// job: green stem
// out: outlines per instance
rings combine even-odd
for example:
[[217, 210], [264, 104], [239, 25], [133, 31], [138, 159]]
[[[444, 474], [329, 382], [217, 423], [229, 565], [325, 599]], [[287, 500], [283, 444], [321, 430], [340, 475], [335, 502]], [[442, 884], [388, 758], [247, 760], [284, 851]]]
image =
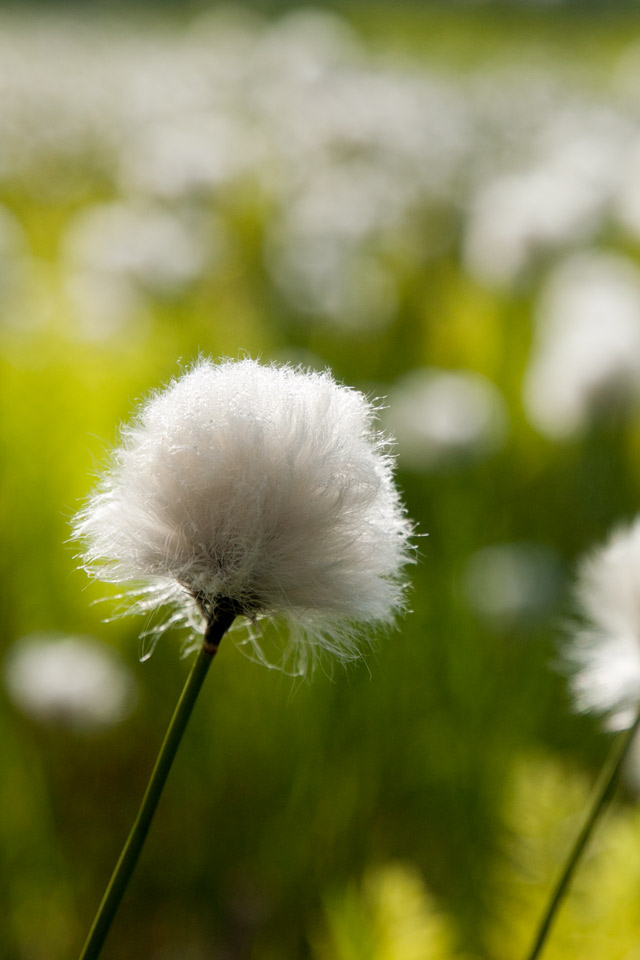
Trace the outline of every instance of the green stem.
[[81, 954], [79, 960], [95, 960], [99, 955], [139, 857], [170, 769], [199, 692], [222, 637], [235, 618], [232, 612], [224, 610], [208, 624], [203, 644], [185, 684], [160, 750], [135, 821], [116, 865]]
[[597, 822], [608, 807], [614, 793], [619, 773], [640, 724], [640, 714], [631, 727], [619, 735], [615, 741], [594, 791], [594, 797], [588, 816], [576, 840], [554, 889], [542, 919], [533, 945], [527, 956], [527, 960], [537, 960], [542, 950], [558, 910], [565, 896], [573, 875]]

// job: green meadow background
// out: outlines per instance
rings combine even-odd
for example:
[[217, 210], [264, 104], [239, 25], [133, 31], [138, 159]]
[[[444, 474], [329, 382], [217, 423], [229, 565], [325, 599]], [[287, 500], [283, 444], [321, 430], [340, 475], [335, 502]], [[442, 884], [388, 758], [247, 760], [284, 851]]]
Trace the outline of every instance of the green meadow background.
[[[532, 405], [526, 384], [561, 319], [547, 322], [552, 284], [607, 291], [598, 321], [602, 335], [618, 308], [640, 331], [640, 219], [634, 169], [640, 174], [640, 15], [610, 7], [362, 4], [309, 9], [216, 8], [124, 14], [10, 7], [0, 10], [0, 387], [2, 688], [0, 692], [0, 957], [10, 960], [62, 960], [78, 953], [135, 811], [190, 664], [180, 654], [184, 636], [168, 630], [148, 660], [139, 660], [145, 617], [110, 618], [123, 605], [79, 570], [68, 526], [137, 401], [203, 354], [330, 367], [337, 378], [387, 402], [383, 420], [398, 433], [398, 482], [418, 532], [418, 562], [410, 571], [410, 612], [359, 661], [344, 668], [325, 663], [308, 682], [266, 668], [228, 636], [203, 691], [103, 957], [157, 960], [507, 960], [524, 955], [555, 870], [574, 833], [610, 740], [596, 719], [575, 714], [560, 661], [573, 616], [571, 588], [575, 559], [638, 509], [640, 417], [632, 346], [596, 379], [605, 348], [566, 350]], [[640, 814], [631, 770], [581, 872], [548, 950], [548, 958], [640, 958]], [[59, 705], [35, 715], [11, 684], [10, 659], [31, 636], [88, 636], [119, 657], [138, 693], [123, 720], [97, 726]], [[418, 386], [454, 372], [452, 392], [428, 400]], [[562, 408], [563, 385], [576, 383], [574, 409]], [[479, 394], [455, 393], [470, 377]]]

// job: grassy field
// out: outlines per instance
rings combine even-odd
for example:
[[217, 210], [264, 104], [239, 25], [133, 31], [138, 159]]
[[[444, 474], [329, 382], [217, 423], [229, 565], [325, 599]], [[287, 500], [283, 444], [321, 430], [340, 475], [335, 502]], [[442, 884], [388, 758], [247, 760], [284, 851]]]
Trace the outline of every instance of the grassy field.
[[[387, 401], [382, 423], [398, 436], [398, 482], [418, 531], [419, 562], [412, 571], [411, 613], [375, 644], [365, 664], [321, 669], [306, 683], [248, 659], [241, 631], [225, 640], [192, 720], [132, 885], [104, 952], [105, 958], [277, 960], [504, 960], [523, 955], [553, 874], [574, 831], [609, 742], [597, 719], [575, 715], [560, 661], [572, 618], [571, 584], [575, 559], [637, 510], [640, 467], [640, 201], [635, 172], [640, 151], [640, 21], [538, 11], [501, 12], [353, 6], [340, 13], [290, 11], [270, 20], [245, 12], [202, 13], [178, 24], [156, 17], [89, 21], [72, 14], [0, 14], [0, 484], [4, 690], [0, 705], [0, 902], [1, 956], [18, 960], [61, 960], [77, 953], [132, 818], [189, 665], [179, 656], [184, 636], [166, 633], [150, 659], [139, 662], [144, 617], [109, 619], [122, 604], [77, 569], [68, 526], [136, 402], [203, 354], [330, 367], [339, 379]], [[548, 959], [633, 958], [640, 948], [640, 924], [635, 906], [640, 835], [633, 768], [548, 947]], [[115, 657], [120, 674], [104, 678], [109, 691], [127, 676], [121, 709], [96, 715], [95, 704], [11, 667], [35, 635], [49, 643], [79, 635]], [[278, 646], [277, 624], [264, 641]]]

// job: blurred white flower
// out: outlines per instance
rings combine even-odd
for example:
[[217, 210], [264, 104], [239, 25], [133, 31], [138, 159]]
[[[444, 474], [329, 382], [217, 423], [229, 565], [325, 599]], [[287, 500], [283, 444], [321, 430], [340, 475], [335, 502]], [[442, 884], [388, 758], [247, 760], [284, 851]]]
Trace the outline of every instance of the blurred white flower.
[[91, 342], [114, 341], [129, 349], [136, 347], [150, 333], [151, 327], [149, 311], [143, 295], [128, 277], [91, 270], [71, 271], [65, 279], [65, 291], [69, 300], [74, 333], [79, 339]]
[[206, 251], [204, 239], [198, 223], [183, 223], [176, 214], [164, 209], [121, 203], [111, 203], [88, 207], [78, 214], [68, 229], [64, 244], [64, 253], [70, 264], [78, 270], [91, 271], [119, 280], [128, 278], [157, 293], [168, 294], [180, 289], [197, 278], [206, 263]]
[[640, 398], [640, 271], [631, 261], [620, 255], [593, 252], [573, 255], [554, 270], [542, 292], [537, 311], [538, 328], [524, 387], [524, 401], [528, 416], [535, 427], [543, 433], [554, 438], [582, 430], [600, 409], [610, 406], [627, 406]]
[[141, 585], [139, 608], [148, 609], [170, 600], [179, 608], [174, 619], [208, 619], [224, 606], [251, 619], [264, 614], [280, 615], [290, 624], [296, 669], [303, 671], [320, 647], [345, 659], [356, 656], [363, 627], [391, 622], [403, 603], [402, 567], [408, 559], [411, 529], [395, 489], [387, 443], [375, 428], [375, 411], [360, 392], [338, 385], [328, 373], [313, 373], [286, 366], [265, 366], [249, 359], [216, 363], [204, 360], [145, 403], [133, 424], [122, 429], [122, 443], [100, 488], [76, 519], [73, 534], [85, 542], [84, 562], [89, 573], [111, 582], [136, 581]]
[[[492, 285], [507, 286], [515, 282], [540, 254], [589, 241], [601, 226], [620, 176], [621, 162], [629, 143], [632, 125], [615, 111], [579, 102], [563, 101], [556, 96], [546, 103], [542, 114], [531, 125], [537, 132], [529, 145], [525, 131], [519, 131], [517, 156], [525, 155], [528, 163], [520, 170], [494, 175], [495, 162], [490, 164], [492, 176], [472, 197], [464, 242], [463, 255], [468, 269], [482, 281]], [[502, 115], [499, 124], [509, 123], [509, 117]]]
[[577, 633], [568, 651], [569, 658], [575, 669], [571, 683], [577, 709], [584, 712], [592, 711], [606, 715], [610, 729], [624, 729], [632, 724], [640, 706], [640, 518], [630, 525], [616, 530], [604, 545], [584, 558], [579, 569], [576, 593], [586, 623]]
[[572, 242], [582, 241], [589, 236], [598, 220], [591, 184], [575, 177], [570, 169], [565, 171], [541, 168], [501, 178], [489, 184], [477, 193], [472, 203], [464, 241], [463, 256], [467, 269], [480, 280], [491, 285], [507, 286], [514, 282], [529, 265], [536, 254]]
[[157, 196], [168, 200], [191, 196], [201, 196], [217, 189], [227, 188], [230, 183], [246, 175], [256, 175], [261, 163], [265, 161], [265, 154], [259, 134], [245, 125], [239, 115], [227, 116], [225, 110], [213, 109], [207, 104], [207, 109], [169, 119], [160, 116], [152, 123], [148, 118], [137, 130], [128, 152], [122, 155], [120, 178], [125, 189]]
[[613, 206], [613, 212], [618, 220], [634, 239], [640, 238], [640, 185], [638, 181], [638, 169], [640, 162], [640, 137], [636, 134], [635, 140], [631, 145], [625, 158], [625, 163], [622, 168], [620, 177], [617, 183]]
[[391, 320], [397, 308], [397, 293], [393, 275], [383, 264], [380, 258], [366, 252], [356, 244], [342, 243], [336, 238], [326, 236], [304, 237], [295, 242], [294, 237], [284, 235], [279, 238], [278, 245], [272, 244], [268, 254], [268, 264], [276, 286], [294, 310], [306, 316], [312, 316], [343, 330], [365, 331], [369, 334]]
[[397, 306], [396, 280], [380, 253], [385, 236], [400, 228], [409, 206], [405, 183], [398, 184], [395, 177], [381, 164], [357, 161], [328, 164], [297, 184], [297, 192], [292, 191], [280, 214], [274, 217], [268, 227], [265, 240], [265, 260], [273, 281], [295, 310], [320, 317], [340, 327], [367, 330], [380, 326], [392, 318]]
[[500, 627], [509, 627], [515, 624], [530, 624], [541, 618], [548, 610], [558, 592], [560, 573], [558, 561], [550, 549], [541, 544], [521, 542], [489, 545], [473, 553], [467, 562], [464, 574], [464, 587], [467, 599], [471, 606], [481, 617]]
[[134, 678], [117, 653], [87, 636], [62, 636], [55, 634], [33, 634], [20, 639], [8, 651], [4, 665], [4, 679], [9, 696], [18, 708], [39, 720], [55, 722], [77, 728], [96, 728], [114, 724], [125, 718], [134, 707], [137, 697]]
[[506, 406], [496, 387], [481, 374], [468, 371], [446, 371], [433, 368], [413, 370], [398, 380], [390, 392], [388, 408], [385, 412], [385, 424], [397, 439], [400, 462], [404, 466], [416, 469], [426, 469], [484, 456], [496, 451], [505, 441], [508, 428]]
[[75, 328], [79, 338], [95, 341], [118, 339], [129, 346], [146, 337], [151, 328], [148, 304], [149, 295], [166, 298], [180, 294], [201, 276], [206, 267], [213, 267], [222, 253], [224, 242], [213, 215], [204, 218], [182, 215], [161, 206], [142, 202], [112, 202], [86, 207], [71, 220], [62, 242], [62, 265], [65, 272], [65, 291], [69, 299]]

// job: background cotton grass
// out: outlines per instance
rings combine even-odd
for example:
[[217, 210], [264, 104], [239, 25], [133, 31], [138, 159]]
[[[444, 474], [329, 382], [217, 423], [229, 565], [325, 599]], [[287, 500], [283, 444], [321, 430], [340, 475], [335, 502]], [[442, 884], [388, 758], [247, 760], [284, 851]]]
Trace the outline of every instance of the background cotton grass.
[[500, 449], [506, 440], [508, 429], [508, 417], [505, 404], [497, 388], [489, 379], [473, 371], [424, 368], [407, 372], [394, 384], [389, 396], [389, 405], [384, 414], [385, 423], [397, 439], [399, 460], [402, 466], [417, 470], [463, 464], [489, 455]]
[[592, 250], [575, 254], [560, 262], [550, 274], [542, 290], [537, 308], [537, 326], [534, 347], [524, 385], [524, 403], [530, 420], [539, 431], [552, 438], [578, 433], [606, 410], [630, 411], [637, 406], [640, 394], [640, 272], [635, 262], [621, 254], [597, 252]]
[[266, 366], [246, 358], [238, 362], [202, 360], [143, 405], [136, 420], [122, 429], [122, 442], [99, 489], [75, 521], [74, 536], [85, 543], [84, 563], [91, 574], [114, 583], [137, 581], [140, 585], [138, 609], [147, 610], [167, 601], [177, 604], [177, 618], [202, 625], [223, 606], [252, 620], [266, 614], [282, 617], [290, 627], [295, 670], [304, 671], [320, 648], [347, 660], [357, 654], [361, 627], [389, 623], [403, 604], [402, 568], [410, 557], [410, 527], [394, 485], [388, 443], [375, 428], [375, 410], [360, 392], [338, 385], [328, 372], [316, 373], [288, 366]]
[[603, 546], [587, 555], [580, 565], [576, 594], [587, 623], [578, 633], [570, 649], [570, 656], [577, 668], [572, 678], [572, 686], [578, 710], [605, 714], [610, 729], [620, 730], [632, 725], [640, 706], [640, 517], [630, 525], [617, 529]]
[[566, 897], [575, 871], [583, 856], [596, 825], [611, 802], [619, 776], [627, 760], [640, 725], [640, 519], [630, 526], [614, 532], [605, 545], [585, 558], [580, 567], [576, 593], [588, 624], [576, 634], [569, 655], [576, 668], [572, 683], [577, 709], [605, 714], [609, 729], [621, 731], [612, 743], [589, 803], [584, 821], [564, 861], [547, 901], [526, 959], [537, 960], [546, 942], [559, 909]]
[[19, 709], [38, 720], [88, 730], [111, 726], [129, 715], [137, 700], [136, 681], [117, 653], [90, 637], [53, 634], [33, 634], [22, 638], [9, 649], [4, 664], [5, 686], [10, 698]]
[[557, 557], [549, 548], [534, 542], [514, 542], [488, 545], [474, 552], [466, 561], [462, 578], [462, 586], [465, 597], [471, 608], [484, 620], [496, 629], [507, 629], [517, 625], [520, 630], [529, 630], [547, 615], [558, 595], [561, 581], [560, 565]]

